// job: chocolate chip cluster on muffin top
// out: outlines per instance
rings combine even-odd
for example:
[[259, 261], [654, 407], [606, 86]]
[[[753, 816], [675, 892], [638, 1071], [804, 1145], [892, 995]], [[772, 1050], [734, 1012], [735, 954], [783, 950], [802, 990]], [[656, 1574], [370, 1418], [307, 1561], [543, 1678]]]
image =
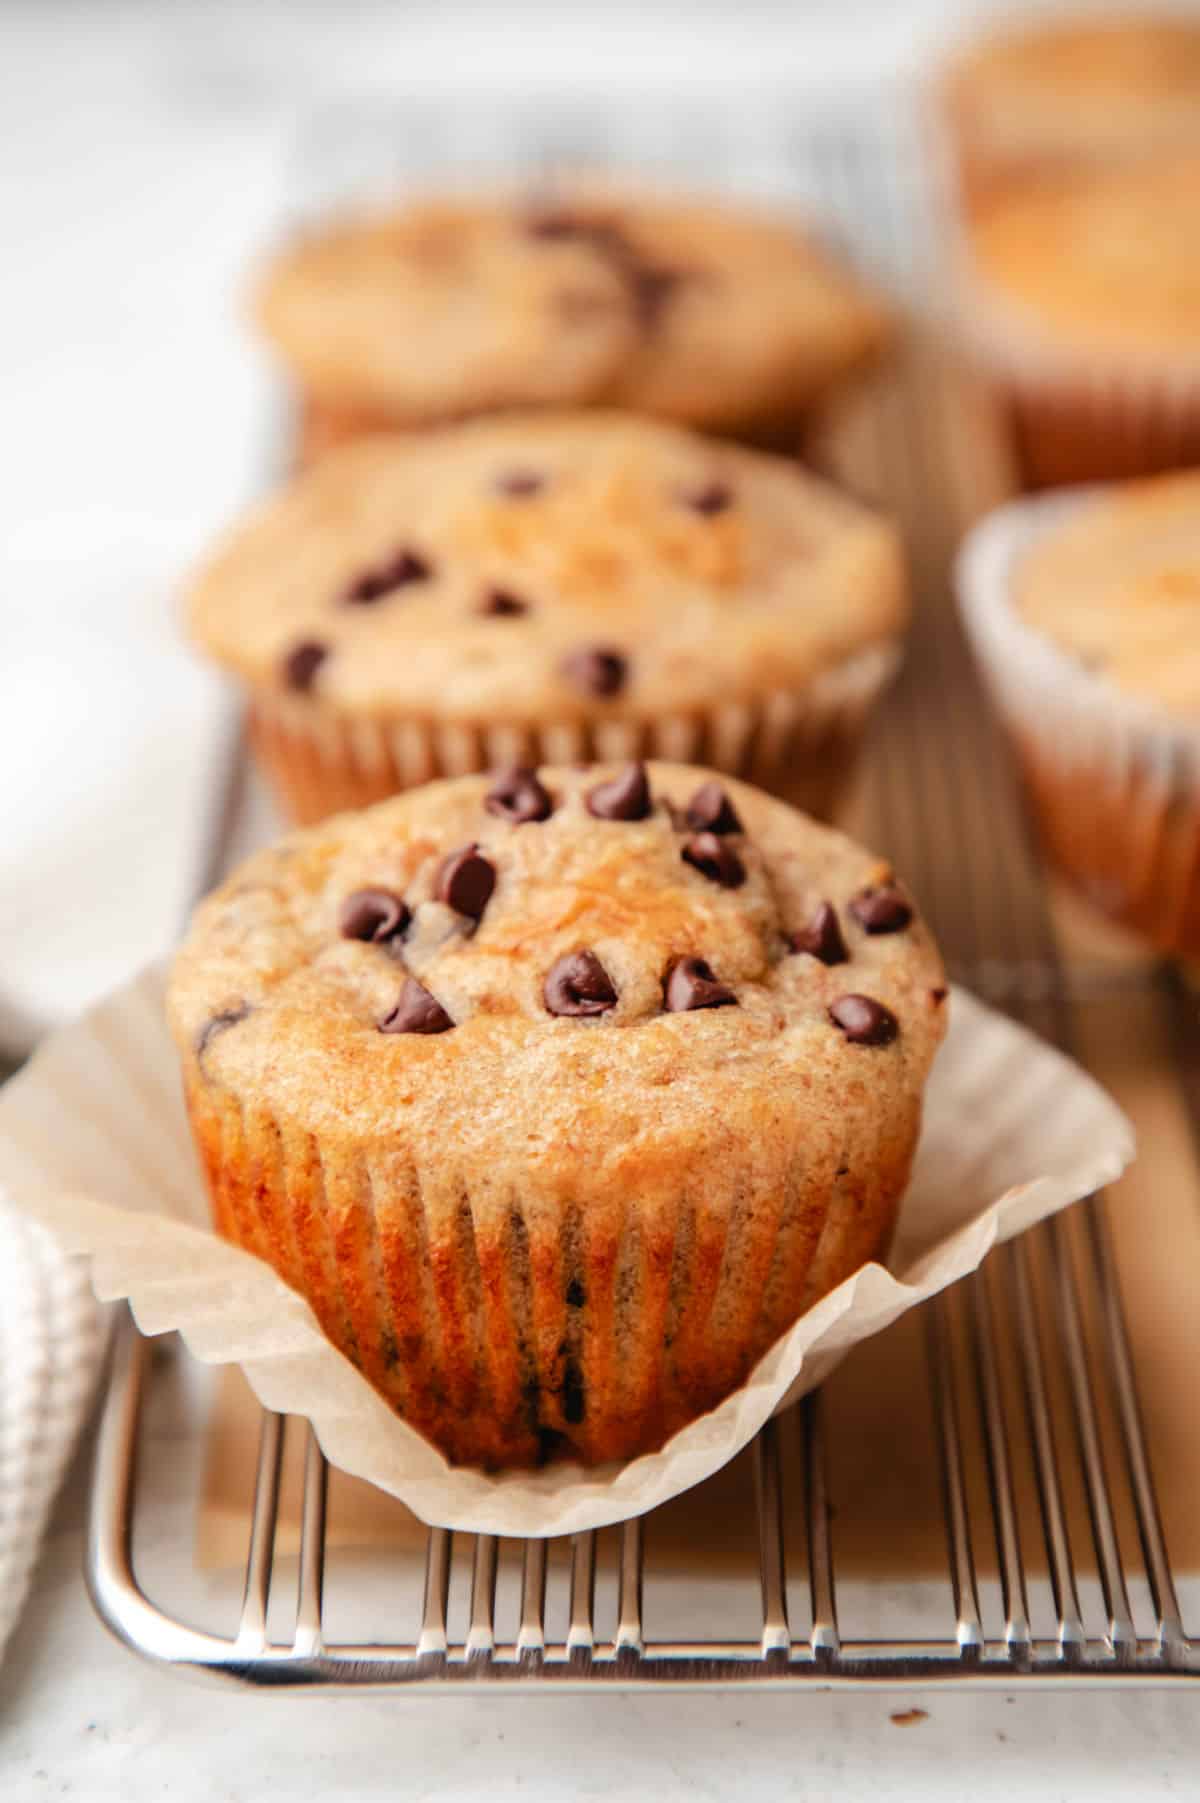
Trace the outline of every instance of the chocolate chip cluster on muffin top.
[[685, 432], [617, 414], [492, 421], [425, 435], [373, 440], [338, 453], [249, 517], [202, 572], [191, 595], [191, 627], [202, 646], [261, 690], [301, 696], [348, 715], [523, 725], [561, 718], [660, 717], [788, 690], [899, 632], [906, 614], [902, 560], [894, 526], [783, 459], [707, 442]]
[[308, 396], [310, 443], [333, 441], [355, 429], [424, 424], [517, 406], [613, 405], [707, 427], [793, 422], [818, 392], [878, 351], [886, 335], [886, 315], [860, 282], [794, 222], [708, 202], [576, 186], [550, 201], [517, 194], [413, 201], [384, 216], [345, 220], [314, 229], [275, 257], [260, 288], [259, 319]]
[[[946, 982], [933, 941], [888, 865], [760, 792], [685, 766], [522, 769], [435, 785], [303, 832], [256, 856], [202, 907], [172, 977], [170, 1010], [221, 1230], [266, 1257], [311, 1300], [327, 1331], [407, 1417], [461, 1460], [530, 1460], [551, 1432], [588, 1460], [641, 1451], [728, 1391], [799, 1311], [885, 1243], [915, 1144], [923, 1082], [945, 1026]], [[502, 1289], [517, 1376], [496, 1377], [487, 1345], [494, 1284]], [[587, 1403], [566, 1408], [562, 1367], [568, 1355]], [[712, 1340], [681, 1366], [693, 1318]], [[668, 1317], [682, 1309], [669, 1372], [662, 1365]], [[563, 1298], [572, 1283], [590, 1300], [565, 1320]], [[386, 1353], [408, 1337], [418, 1371]], [[355, 1197], [372, 1223], [348, 1233]], [[263, 1172], [278, 1194], [263, 1220]]]

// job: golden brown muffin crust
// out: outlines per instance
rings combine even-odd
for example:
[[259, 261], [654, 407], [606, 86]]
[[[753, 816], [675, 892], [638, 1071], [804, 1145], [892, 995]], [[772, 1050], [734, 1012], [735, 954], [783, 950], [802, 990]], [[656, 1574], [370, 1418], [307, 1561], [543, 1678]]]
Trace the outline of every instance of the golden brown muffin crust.
[[985, 204], [968, 225], [966, 248], [981, 304], [1005, 310], [1011, 325], [1080, 357], [1099, 354], [1178, 366], [1193, 375], [1200, 367], [1200, 241], [1195, 230], [1200, 184], [1199, 150], [1143, 157], [1126, 166], [1045, 174]]

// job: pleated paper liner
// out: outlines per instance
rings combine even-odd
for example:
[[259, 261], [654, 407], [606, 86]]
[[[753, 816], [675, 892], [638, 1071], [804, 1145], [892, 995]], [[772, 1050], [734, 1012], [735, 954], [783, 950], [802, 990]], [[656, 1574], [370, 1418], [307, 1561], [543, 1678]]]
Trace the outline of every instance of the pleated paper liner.
[[928, 1090], [924, 1133], [888, 1269], [868, 1264], [805, 1314], [762, 1359], [745, 1385], [708, 1415], [681, 1430], [659, 1451], [623, 1465], [588, 1470], [552, 1463], [540, 1471], [494, 1474], [454, 1467], [407, 1426], [321, 1333], [307, 1304], [261, 1261], [219, 1239], [211, 1228], [163, 1013], [164, 973], [154, 968], [132, 982], [73, 1027], [54, 1035], [0, 1099], [0, 1181], [14, 1200], [54, 1231], [68, 1248], [91, 1255], [94, 1288], [103, 1299], [127, 1297], [144, 1332], [178, 1329], [194, 1355], [211, 1364], [239, 1363], [265, 1406], [310, 1418], [330, 1462], [400, 1498], [423, 1520], [457, 1529], [514, 1535], [558, 1535], [606, 1524], [644, 1512], [709, 1477], [749, 1444], [767, 1417], [825, 1378], [848, 1349], [977, 1266], [992, 1246], [1117, 1176], [1134, 1154], [1130, 1124], [1104, 1091], [1067, 1059], [960, 991], [952, 997], [951, 1027]]
[[1106, 354], [1080, 343], [1063, 343], [1039, 332], [1037, 321], [995, 294], [973, 270], [964, 244], [952, 244], [952, 293], [958, 331], [1008, 415], [1025, 481], [1034, 488], [1135, 477], [1200, 463], [1200, 359], [1194, 354]]
[[819, 817], [828, 818], [851, 770], [871, 707], [899, 668], [900, 644], [890, 641], [866, 649], [816, 676], [803, 688], [652, 719], [563, 720], [521, 725], [437, 721], [423, 718], [351, 718], [314, 699], [263, 688], [251, 693], [251, 739], [285, 816], [304, 825], [345, 809], [362, 807], [415, 785], [442, 778], [520, 765], [567, 764], [640, 758], [699, 763], [776, 790], [785, 779], [790, 801]]

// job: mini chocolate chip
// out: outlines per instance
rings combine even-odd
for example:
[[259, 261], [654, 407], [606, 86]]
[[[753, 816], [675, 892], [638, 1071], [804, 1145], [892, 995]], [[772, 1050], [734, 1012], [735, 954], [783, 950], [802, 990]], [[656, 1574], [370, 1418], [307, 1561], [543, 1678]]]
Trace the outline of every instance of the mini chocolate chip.
[[561, 663], [562, 673], [578, 688], [591, 695], [607, 697], [615, 695], [624, 687], [627, 677], [627, 661], [621, 652], [607, 647], [592, 646], [581, 648], [569, 654]]
[[911, 922], [913, 915], [912, 906], [894, 884], [864, 889], [852, 898], [848, 905], [849, 911], [870, 935], [888, 934], [901, 930]]
[[726, 888], [739, 888], [745, 880], [746, 874], [743, 864], [734, 851], [712, 832], [702, 832], [691, 837], [684, 846], [681, 855], [683, 859], [711, 880]]
[[427, 1035], [439, 1034], [454, 1028], [455, 1022], [431, 993], [414, 978], [408, 977], [396, 1005], [378, 1024], [378, 1031], [389, 1034], [412, 1033]]
[[603, 1014], [615, 1006], [618, 999], [616, 990], [596, 955], [588, 949], [581, 949], [557, 959], [547, 973], [543, 985], [543, 998], [549, 1013], [558, 1016], [581, 1017]]
[[582, 1308], [586, 1300], [586, 1293], [583, 1285], [578, 1278], [572, 1278], [568, 1283], [565, 1294], [566, 1305], [573, 1308]]
[[494, 617], [518, 617], [529, 613], [529, 604], [510, 592], [500, 588], [492, 588], [485, 594], [479, 610], [484, 615]]
[[529, 497], [540, 492], [545, 485], [545, 477], [539, 472], [529, 469], [515, 469], [502, 472], [496, 477], [494, 485], [496, 492], [508, 498], [516, 499]]
[[403, 933], [411, 918], [410, 911], [402, 898], [390, 891], [378, 888], [365, 888], [350, 894], [343, 903], [339, 917], [340, 933], [345, 938], [379, 944], [393, 940]]
[[835, 908], [828, 902], [821, 902], [806, 926], [789, 938], [792, 952], [810, 954], [826, 965], [835, 965], [848, 961], [848, 953]]
[[386, 562], [359, 575], [345, 590], [342, 599], [347, 605], [368, 605], [378, 601], [399, 588], [429, 580], [432, 573], [431, 567], [423, 557], [409, 549], [402, 549]]
[[195, 1043], [196, 1054], [198, 1061], [202, 1062], [208, 1046], [214, 1037], [246, 1019], [251, 1011], [249, 1003], [240, 1000], [237, 1004], [212, 1016], [207, 1020], [197, 1036]]
[[936, 1005], [940, 1005], [944, 1003], [947, 998], [949, 992], [947, 987], [939, 986], [929, 990], [930, 1000]]
[[684, 278], [683, 272], [666, 268], [657, 268], [631, 259], [626, 264], [624, 272], [635, 316], [642, 329], [648, 331], [657, 325], [665, 308]]
[[543, 821], [550, 816], [553, 810], [552, 798], [539, 780], [534, 769], [515, 767], [498, 776], [485, 798], [484, 806], [488, 812], [509, 821], [513, 825]]
[[550, 242], [564, 240], [588, 235], [589, 227], [587, 222], [565, 210], [546, 210], [537, 212], [527, 217], [524, 228], [528, 236], [537, 240]]
[[283, 676], [286, 686], [298, 692], [308, 692], [312, 688], [316, 674], [329, 656], [329, 648], [319, 641], [307, 640], [299, 643], [288, 653], [283, 662]]
[[473, 843], [461, 848], [446, 858], [439, 868], [435, 885], [437, 897], [460, 914], [477, 921], [481, 918], [495, 886], [496, 872], [491, 862], [479, 852], [478, 846]]
[[833, 1023], [840, 1028], [850, 1042], [870, 1046], [881, 1046], [891, 1043], [897, 1036], [899, 1029], [898, 1021], [892, 1012], [874, 999], [856, 994], [846, 994], [836, 999], [830, 1006], [828, 1012]]
[[665, 1007], [668, 1012], [685, 1012], [736, 1004], [737, 998], [732, 989], [717, 979], [707, 961], [696, 957], [686, 957], [678, 960], [670, 968], [664, 988]]
[[740, 833], [744, 828], [723, 787], [716, 780], [708, 780], [696, 791], [686, 808], [686, 823], [693, 831], [719, 834]]
[[644, 764], [633, 762], [624, 767], [616, 777], [591, 789], [586, 796], [586, 807], [594, 817], [614, 821], [631, 822], [646, 818], [651, 811], [652, 804]]
[[710, 517], [726, 511], [733, 503], [733, 491], [727, 483], [715, 480], [694, 489], [683, 491], [679, 497], [681, 504], [702, 516]]

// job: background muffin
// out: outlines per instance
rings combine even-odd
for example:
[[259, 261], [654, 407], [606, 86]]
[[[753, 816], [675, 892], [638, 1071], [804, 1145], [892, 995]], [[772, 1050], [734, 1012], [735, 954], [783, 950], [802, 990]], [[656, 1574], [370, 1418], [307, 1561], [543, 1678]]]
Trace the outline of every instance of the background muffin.
[[970, 43], [951, 60], [937, 84], [936, 103], [958, 192], [971, 203], [1016, 180], [1055, 168], [1125, 160], [1151, 148], [1200, 144], [1200, 19], [1182, 14], [1135, 14], [1023, 20]]
[[592, 188], [540, 203], [517, 196], [416, 201], [387, 215], [328, 225], [281, 252], [265, 275], [258, 296], [258, 318], [299, 390], [305, 454], [373, 429], [413, 426], [513, 407], [615, 405], [702, 427], [752, 434], [793, 428], [818, 396], [873, 356], [885, 338], [885, 314], [859, 281], [794, 225], [729, 206]]
[[1148, 480], [1087, 496], [1059, 497], [1001, 512], [969, 544], [961, 567], [968, 626], [1014, 738], [1047, 846], [1065, 872], [1107, 913], [1140, 931], [1167, 950], [1200, 957], [1200, 471]]
[[963, 326], [1012, 410], [1028, 473], [1033, 481], [1048, 483], [1143, 474], [1200, 460], [1200, 241], [1196, 229], [1200, 175], [1199, 149], [1142, 158], [1127, 166], [1058, 174], [1027, 183], [981, 207], [963, 234], [959, 303]]
[[300, 821], [368, 802], [423, 780], [505, 764], [651, 754], [701, 758], [724, 769], [790, 777], [813, 804], [828, 805], [870, 702], [894, 666], [907, 608], [898, 535], [890, 524], [785, 461], [626, 416], [591, 414], [481, 422], [433, 433], [367, 441], [331, 455], [239, 528], [196, 583], [191, 599], [191, 627], [200, 644], [248, 685], [255, 743], [287, 809]]
[[253, 859], [201, 907], [172, 977], [169, 1008], [219, 1231], [266, 1259], [310, 1301], [325, 1331], [403, 1416], [459, 1463], [529, 1464], [559, 1453], [593, 1463], [647, 1452], [729, 1393], [801, 1311], [886, 1245], [917, 1140], [924, 1080], [944, 1028], [946, 991], [937, 949], [886, 864], [760, 793], [693, 768], [639, 766], [517, 772], [432, 786], [293, 837]]

